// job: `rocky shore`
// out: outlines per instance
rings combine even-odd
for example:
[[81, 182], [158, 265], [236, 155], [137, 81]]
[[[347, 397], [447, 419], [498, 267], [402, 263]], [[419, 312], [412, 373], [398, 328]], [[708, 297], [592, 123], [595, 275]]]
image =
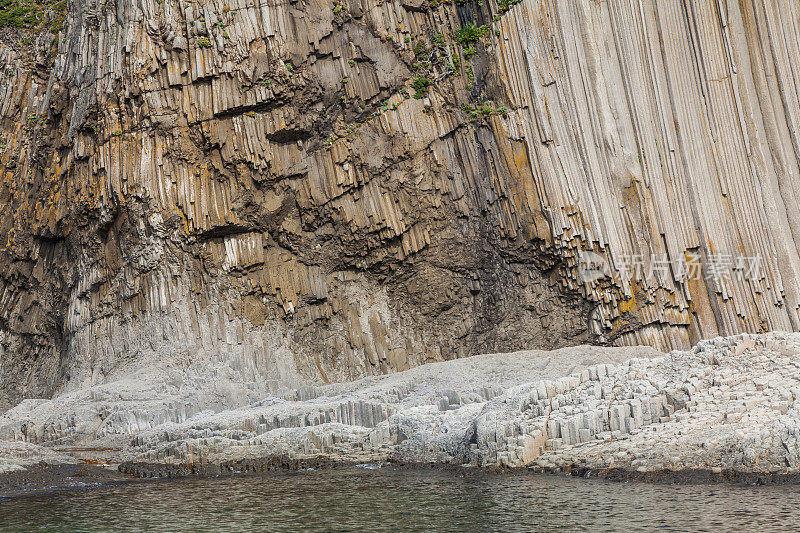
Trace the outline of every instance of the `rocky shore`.
[[[50, 400], [27, 401], [0, 416], [0, 470], [21, 472], [43, 462], [105, 464], [131, 476], [148, 477], [227, 474], [313, 467], [344, 463], [382, 462], [516, 468], [616, 478], [762, 482], [790, 481], [800, 473], [800, 334], [771, 333], [763, 335], [742, 335], [699, 342], [692, 350], [662, 354], [646, 347], [604, 348], [583, 346], [547, 352], [535, 351], [487, 355], [421, 366], [405, 372], [347, 383], [297, 389], [238, 408], [195, 412], [180, 407], [180, 397], [154, 395], [142, 402], [110, 384]], [[152, 390], [170, 390], [157, 382]]]

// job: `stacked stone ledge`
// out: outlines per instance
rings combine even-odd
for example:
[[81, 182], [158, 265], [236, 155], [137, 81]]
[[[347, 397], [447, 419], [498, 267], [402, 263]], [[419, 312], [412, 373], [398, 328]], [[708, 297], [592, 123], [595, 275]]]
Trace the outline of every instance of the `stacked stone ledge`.
[[[191, 414], [176, 408], [177, 399], [147, 404], [168, 406], [161, 415], [141, 416], [143, 406], [130, 402], [109, 403], [108, 397], [91, 390], [80, 403], [72, 396], [13, 410], [0, 417], [0, 438], [55, 446], [64, 444], [122, 448], [115, 460], [136, 463], [172, 465], [208, 465], [283, 457], [298, 461], [321, 460], [340, 462], [385, 461], [517, 468], [525, 466], [548, 471], [577, 469], [655, 472], [663, 470], [700, 469], [790, 473], [800, 470], [800, 360], [800, 334], [773, 333], [759, 336], [744, 335], [701, 342], [690, 351], [675, 351], [665, 355], [643, 348], [571, 348], [553, 352], [525, 352], [490, 355], [424, 366], [391, 376], [291, 391], [282, 398], [266, 398], [239, 409]], [[535, 369], [569, 359], [572, 373], [561, 378]], [[623, 354], [641, 356], [625, 360]]]
[[[258, 437], [234, 438], [230, 430], [211, 447], [206, 440], [194, 442], [207, 459], [277, 452], [304, 457], [319, 455], [333, 457], [511, 467], [531, 466], [539, 469], [554, 470], [584, 466], [606, 468], [614, 466], [632, 469], [754, 467], [760, 456], [773, 468], [798, 467], [798, 426], [793, 404], [800, 394], [800, 361], [795, 355], [800, 342], [797, 335], [774, 334], [766, 336], [741, 336], [702, 342], [690, 352], [674, 352], [662, 358], [630, 360], [618, 365], [598, 364], [562, 378], [540, 380], [507, 388], [499, 394], [489, 388], [476, 395], [450, 389], [409, 406], [394, 405], [391, 414], [371, 427], [364, 424], [351, 425], [306, 416], [295, 426], [268, 430], [260, 425]], [[713, 447], [732, 444], [742, 449], [737, 455], [713, 455]], [[165, 446], [151, 443], [147, 456], [152, 460], [168, 460], [170, 454], [152, 452]], [[758, 436], [759, 425], [746, 424], [748, 417], [763, 420], [767, 434]], [[691, 433], [708, 434], [707, 442], [691, 442]], [[346, 403], [363, 410], [369, 403]], [[650, 454], [659, 459], [649, 462], [643, 458]], [[230, 452], [234, 448], [247, 448], [247, 452]], [[413, 385], [405, 397], [415, 396]]]

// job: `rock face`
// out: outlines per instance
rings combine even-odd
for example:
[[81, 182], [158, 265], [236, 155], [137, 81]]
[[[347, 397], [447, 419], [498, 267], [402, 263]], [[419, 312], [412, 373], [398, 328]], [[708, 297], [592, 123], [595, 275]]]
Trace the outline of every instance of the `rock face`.
[[[483, 466], [530, 467], [546, 470], [587, 469], [598, 474], [612, 468], [636, 472], [708, 470], [797, 475], [800, 469], [800, 335], [773, 334], [758, 336], [740, 336], [703, 341], [690, 351], [660, 355], [642, 348], [607, 349], [580, 347], [555, 351], [493, 355], [430, 365], [389, 377], [356, 382], [342, 389], [324, 388], [289, 402], [276, 399], [242, 409], [199, 417], [180, 424], [167, 424], [134, 436], [124, 457], [131, 462], [122, 467], [140, 474], [192, 471], [205, 472], [210, 467], [245, 465], [256, 470], [272, 456], [311, 459], [321, 456], [347, 461], [394, 461]], [[570, 362], [574, 372], [565, 376], [562, 365], [550, 364], [559, 358]], [[622, 361], [626, 354], [641, 357]]]
[[[520, 397], [542, 385], [549, 391], [567, 375], [600, 365], [612, 369], [634, 355], [644, 360], [663, 355], [649, 347], [616, 348], [581, 346], [547, 352], [535, 351], [482, 355], [446, 362], [428, 364], [390, 375], [368, 377], [352, 382], [290, 390], [281, 397], [262, 397], [236, 409], [216, 411], [192, 411], [194, 405], [215, 403], [206, 383], [189, 390], [187, 378], [179, 380], [182, 389], [151, 374], [138, 382], [113, 382], [65, 394], [50, 400], [26, 400], [0, 416], [0, 444], [20, 442], [40, 447], [85, 451], [98, 450], [118, 450], [102, 458], [113, 463], [127, 460], [172, 466], [217, 465], [228, 460], [261, 459], [270, 465], [278, 458], [305, 459], [328, 457], [335, 461], [386, 460], [389, 456], [408, 461], [470, 462], [465, 453], [469, 451], [476, 419], [481, 416], [485, 426], [515, 427]], [[496, 456], [480, 464], [496, 464]], [[505, 430], [493, 432], [505, 439]], [[487, 447], [483, 435], [480, 448]]]
[[33, 466], [44, 463], [58, 465], [73, 464], [77, 463], [76, 459], [64, 453], [55, 452], [51, 449], [41, 446], [20, 441], [0, 441], [0, 475], [18, 471], [23, 471]]
[[702, 341], [690, 350], [661, 354], [648, 347], [573, 347], [547, 352], [535, 351], [485, 355], [426, 365], [392, 375], [367, 377], [353, 382], [295, 389], [280, 397], [269, 397], [235, 409], [188, 413], [181, 392], [172, 387], [127, 387], [125, 383], [109, 383], [47, 400], [27, 400], [0, 416], [0, 448], [12, 451], [12, 463], [32, 464], [38, 452], [49, 462], [68, 451], [82, 461], [120, 463], [121, 471], [142, 476], [210, 474], [297, 467], [335, 462], [399, 462], [481, 466], [528, 467], [548, 471], [571, 470], [601, 474], [612, 469], [635, 474], [696, 471], [775, 475], [795, 480], [800, 472], [800, 334], [773, 333], [764, 335], [745, 335]]
[[[333, 383], [478, 353], [598, 343], [685, 349], [700, 338], [743, 331], [798, 330], [800, 151], [800, 87], [795, 67], [800, 56], [799, 6], [777, 0], [719, 2], [546, 0], [468, 2], [275, 0], [126, 0], [69, 2], [62, 27], [6, 28], [2, 34], [0, 100], [0, 407], [135, 377], [146, 369], [235, 386], [198, 399], [192, 410], [230, 406], [308, 384]], [[587, 276], [586, 257], [601, 265]]]

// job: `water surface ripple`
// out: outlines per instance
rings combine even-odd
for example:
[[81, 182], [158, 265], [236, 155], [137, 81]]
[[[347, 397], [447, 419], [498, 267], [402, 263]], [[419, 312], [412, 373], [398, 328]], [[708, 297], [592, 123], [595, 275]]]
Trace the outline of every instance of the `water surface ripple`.
[[148, 481], [0, 500], [0, 531], [221, 531], [534, 531], [551, 530], [574, 531], [640, 531], [658, 529], [669, 531], [706, 531], [756, 527], [758, 531], [800, 529], [800, 486], [676, 485], [617, 482], [502, 472], [385, 468], [378, 469], [344, 468], [326, 470], [221, 478]]

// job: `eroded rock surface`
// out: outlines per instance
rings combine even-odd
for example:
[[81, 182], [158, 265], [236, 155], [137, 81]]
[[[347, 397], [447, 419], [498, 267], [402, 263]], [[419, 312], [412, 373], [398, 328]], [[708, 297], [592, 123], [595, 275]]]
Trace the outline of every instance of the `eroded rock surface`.
[[800, 334], [774, 333], [756, 336], [744, 335], [703, 341], [691, 350], [661, 354], [647, 347], [603, 348], [583, 346], [552, 351], [486, 355], [427, 365], [396, 374], [319, 387], [306, 387], [235, 409], [218, 412], [183, 413], [177, 396], [169, 397], [173, 411], [157, 410], [168, 401], [151, 391], [148, 399], [133, 397], [109, 383], [82, 397], [71, 395], [16, 408], [0, 416], [0, 439], [24, 441], [57, 450], [77, 450], [81, 459], [93, 450], [106, 450], [101, 461], [120, 463], [122, 471], [140, 476], [230, 473], [339, 463], [372, 462], [427, 463], [489, 467], [529, 467], [541, 471], [664, 473], [701, 471], [790, 476], [800, 475]]
[[[123, 0], [69, 2], [47, 27], [5, 29], [0, 50], [0, 410], [27, 398], [46, 398], [159, 371], [209, 383], [224, 375], [231, 388], [192, 402], [187, 416], [312, 385], [345, 381], [473, 354], [594, 343], [686, 348], [701, 338], [774, 329], [798, 330], [798, 190], [800, 179], [797, 3], [776, 0], [675, 2], [577, 1], [463, 2], [360, 0]], [[580, 276], [580, 260], [589, 251], [606, 264], [589, 279]], [[741, 257], [762, 259], [757, 272], [733, 270]], [[688, 258], [703, 274], [691, 278], [673, 266]], [[705, 270], [717, 260], [731, 270], [721, 277]]]
[[44, 464], [53, 465], [75, 464], [79, 462], [76, 459], [68, 454], [54, 451], [50, 448], [22, 441], [0, 441], [0, 474], [6, 474], [12, 472], [23, 471], [33, 466]]
[[[131, 441], [130, 469], [134, 472], [144, 464], [186, 465], [207, 463], [228, 465], [272, 455], [308, 459], [320, 456], [342, 460], [393, 461], [518, 467], [527, 465], [542, 470], [588, 469], [598, 474], [610, 469], [645, 472], [695, 470], [756, 472], [796, 474], [800, 468], [800, 413], [796, 403], [800, 395], [800, 335], [769, 334], [764, 336], [720, 338], [700, 343], [690, 351], [619, 361], [620, 352], [597, 352], [598, 356], [582, 358], [583, 363], [607, 361], [601, 364], [579, 365], [579, 371], [564, 377], [532, 381], [537, 372], [489, 373], [482, 365], [458, 367], [460, 361], [422, 367], [438, 385], [432, 395], [427, 380], [398, 378], [412, 387], [384, 389], [376, 396], [374, 388], [359, 386], [356, 393], [286, 404], [282, 402], [224, 413], [142, 433]], [[477, 378], [488, 390], [481, 392], [465, 377], [473, 370], [483, 371], [489, 379]], [[486, 357], [494, 365], [513, 365], [516, 354]], [[569, 349], [537, 356], [570, 357]], [[535, 361], [523, 359], [525, 368], [536, 368]]]
[[[463, 377], [475, 370], [486, 371], [481, 365], [457, 367], [455, 362], [421, 368], [438, 384], [431, 395], [430, 381], [409, 379], [410, 390], [401, 386], [392, 389], [357, 386], [358, 393], [288, 404], [279, 403], [239, 410], [144, 432], [131, 441], [130, 471], [148, 473], [141, 465], [233, 464], [272, 455], [309, 459], [320, 456], [340, 460], [394, 461], [518, 467], [527, 465], [544, 471], [587, 469], [599, 475], [610, 469], [644, 472], [695, 470], [785, 474], [796, 474], [800, 468], [800, 413], [796, 403], [800, 395], [800, 335], [771, 334], [766, 336], [721, 338], [702, 342], [690, 351], [618, 362], [621, 352], [598, 352], [596, 357], [581, 357], [579, 371], [565, 377], [530, 382], [535, 373], [485, 372], [484, 393]], [[492, 365], [508, 365], [519, 356], [511, 354], [484, 359]], [[523, 359], [525, 368], [536, 368], [534, 361]], [[547, 355], [570, 357], [566, 350]], [[609, 362], [584, 366], [592, 360]]]
[[[541, 378], [563, 377], [574, 369], [602, 362], [619, 362], [635, 354], [652, 356], [659, 353], [650, 348], [605, 348], [582, 346], [547, 352], [532, 351], [509, 354], [483, 355], [450, 362], [429, 364], [393, 375], [364, 378], [355, 382], [290, 390], [282, 397], [245, 397], [236, 410], [225, 410], [223, 405], [234, 401], [231, 391], [214, 388], [214, 382], [196, 381], [184, 374], [149, 373], [136, 380], [127, 380], [95, 386], [87, 390], [67, 393], [50, 400], [27, 400], [0, 416], [0, 440], [16, 440], [59, 447], [110, 448], [129, 446], [131, 437], [144, 438], [152, 431], [159, 435], [169, 428], [199, 428], [202, 433], [209, 427], [229, 427], [236, 435], [243, 428], [255, 423], [253, 430], [260, 433], [283, 428], [306, 428], [327, 423], [343, 424], [357, 430], [374, 427], [400, 409], [419, 407], [437, 412], [439, 404], [445, 411], [452, 401], [453, 406], [482, 403], [503, 393], [507, 388]], [[215, 405], [216, 411], [200, 411], [196, 405]]]

